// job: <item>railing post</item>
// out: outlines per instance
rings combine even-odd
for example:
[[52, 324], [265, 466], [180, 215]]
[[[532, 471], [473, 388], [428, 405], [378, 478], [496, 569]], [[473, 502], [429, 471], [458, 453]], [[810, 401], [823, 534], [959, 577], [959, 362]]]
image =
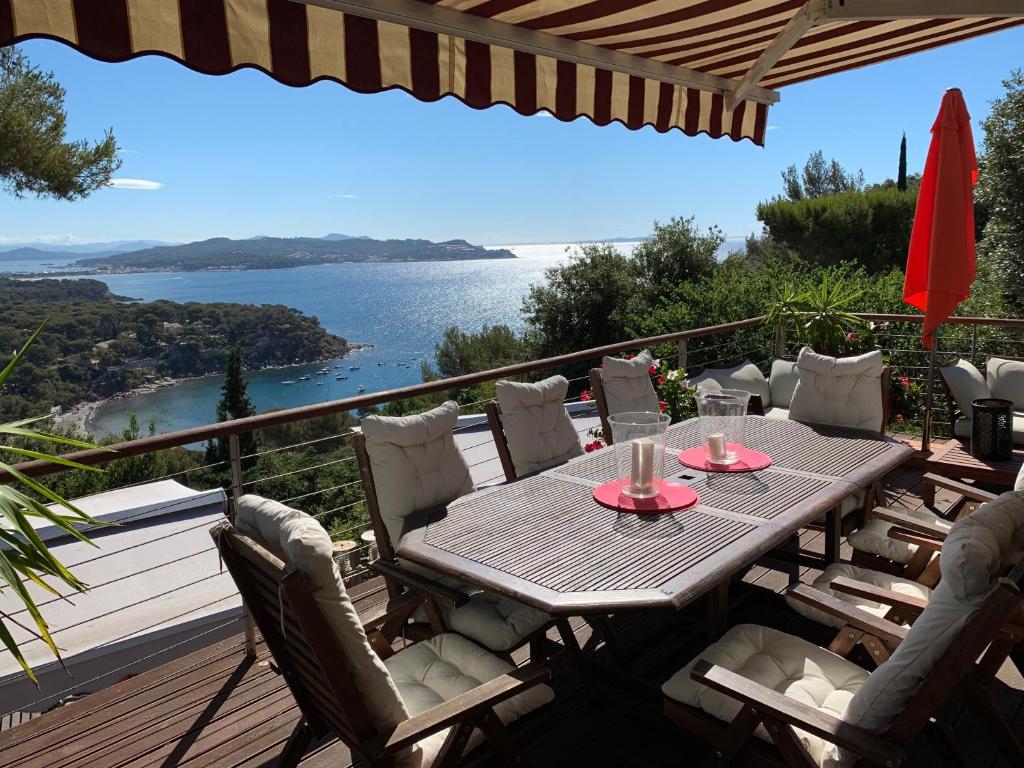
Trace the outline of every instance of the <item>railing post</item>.
[[971, 325], [972, 330], [971, 351], [971, 363], [976, 365], [977, 353], [977, 334], [978, 324]]
[[[243, 492], [243, 475], [239, 435], [231, 434], [228, 439], [231, 477], [230, 518], [233, 525], [236, 517], [235, 504]], [[248, 658], [252, 659], [256, 657], [256, 629], [252, 615], [243, 599], [243, 615], [245, 639], [245, 653]]]
[[678, 349], [677, 362], [677, 368], [680, 369], [685, 370], [687, 366], [687, 357], [688, 343], [686, 338], [684, 338], [679, 340], [677, 345]]

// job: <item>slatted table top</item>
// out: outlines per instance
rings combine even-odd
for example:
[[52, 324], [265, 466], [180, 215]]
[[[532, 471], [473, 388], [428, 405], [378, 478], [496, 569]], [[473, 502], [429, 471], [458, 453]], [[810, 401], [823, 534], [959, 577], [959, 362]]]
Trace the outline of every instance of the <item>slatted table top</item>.
[[653, 516], [618, 513], [594, 503], [591, 493], [594, 486], [617, 477], [613, 448], [602, 449], [542, 473], [464, 496], [442, 510], [410, 519], [398, 547], [399, 556], [556, 614], [605, 612], [619, 609], [685, 605], [725, 578], [785, 541], [790, 535], [904, 461], [913, 451], [898, 441], [874, 433], [809, 426], [796, 422], [748, 417], [748, 445], [772, 455], [774, 465], [763, 471], [739, 474], [705, 473], [684, 468], [675, 458], [679, 450], [699, 443], [696, 419], [671, 427], [667, 438], [666, 475], [695, 488], [702, 501], [690, 510]]

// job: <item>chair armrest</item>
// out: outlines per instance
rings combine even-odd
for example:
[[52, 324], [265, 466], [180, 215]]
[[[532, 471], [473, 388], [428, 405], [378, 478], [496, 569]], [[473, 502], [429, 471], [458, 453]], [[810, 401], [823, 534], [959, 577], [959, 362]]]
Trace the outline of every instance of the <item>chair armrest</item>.
[[888, 531], [888, 537], [894, 540], [903, 542], [914, 545], [925, 550], [935, 553], [941, 552], [942, 542], [929, 536], [924, 536], [908, 530], [894, 527]]
[[364, 631], [368, 634], [378, 631], [380, 627], [390, 623], [404, 622], [426, 598], [422, 593], [413, 593], [404, 595], [397, 599], [389, 602], [384, 606], [365, 615], [361, 616]]
[[905, 638], [907, 630], [903, 627], [862, 610], [846, 602], [808, 586], [801, 584], [790, 589], [787, 594], [793, 598], [827, 614], [841, 619], [848, 625], [877, 637], [888, 645], [896, 646]]
[[952, 491], [974, 501], [983, 502], [991, 501], [995, 499], [996, 495], [959, 481], [944, 477], [931, 473], [927, 473], [922, 476], [922, 482], [926, 485], [930, 485]]
[[857, 726], [848, 723], [828, 713], [786, 696], [740, 675], [701, 659], [696, 663], [691, 671], [691, 678], [708, 687], [757, 709], [758, 714], [766, 714], [791, 726], [797, 727], [858, 755], [877, 765], [901, 765], [907, 756], [903, 748]]
[[915, 517], [907, 513], [887, 507], [877, 507], [872, 510], [870, 517], [894, 524], [900, 528], [920, 535], [929, 536], [942, 541], [948, 535], [952, 524], [948, 526], [940, 526], [923, 519]]
[[468, 602], [469, 597], [462, 592], [446, 585], [439, 581], [402, 567], [396, 562], [378, 560], [370, 564], [370, 568], [383, 576], [392, 578], [409, 588], [422, 592], [434, 599], [437, 604], [442, 607], [453, 609]]
[[905, 610], [914, 614], [919, 614], [927, 607], [928, 601], [890, 590], [874, 585], [844, 577], [837, 577], [831, 581], [830, 587], [833, 591], [860, 597], [876, 602]]
[[445, 729], [459, 722], [483, 713], [498, 704], [530, 688], [548, 681], [552, 674], [549, 668], [540, 664], [531, 663], [487, 682], [398, 724], [388, 736], [382, 750], [383, 754], [394, 754], [437, 732]]

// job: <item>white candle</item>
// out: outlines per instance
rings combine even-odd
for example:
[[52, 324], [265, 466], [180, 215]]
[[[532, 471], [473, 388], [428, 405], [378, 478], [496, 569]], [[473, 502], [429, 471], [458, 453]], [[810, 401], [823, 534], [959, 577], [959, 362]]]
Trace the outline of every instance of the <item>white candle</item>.
[[727, 455], [726, 442], [726, 437], [724, 433], [709, 433], [707, 440], [707, 445], [709, 457], [713, 460], [721, 460], [725, 459]]
[[638, 493], [648, 493], [653, 483], [653, 473], [654, 441], [644, 438], [632, 440], [631, 490]]

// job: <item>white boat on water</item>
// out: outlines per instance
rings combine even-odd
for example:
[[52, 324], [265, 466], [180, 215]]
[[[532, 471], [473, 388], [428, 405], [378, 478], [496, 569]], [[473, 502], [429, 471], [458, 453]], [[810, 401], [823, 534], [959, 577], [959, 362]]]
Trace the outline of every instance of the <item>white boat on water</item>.
[[297, 383], [293, 380], [286, 380], [281, 382], [284, 385], [291, 385]]
[[357, 390], [359, 392], [365, 392], [366, 388], [362, 385], [358, 385]]
[[299, 381], [307, 381], [311, 380], [311, 376], [310, 375], [307, 375], [300, 377]]

